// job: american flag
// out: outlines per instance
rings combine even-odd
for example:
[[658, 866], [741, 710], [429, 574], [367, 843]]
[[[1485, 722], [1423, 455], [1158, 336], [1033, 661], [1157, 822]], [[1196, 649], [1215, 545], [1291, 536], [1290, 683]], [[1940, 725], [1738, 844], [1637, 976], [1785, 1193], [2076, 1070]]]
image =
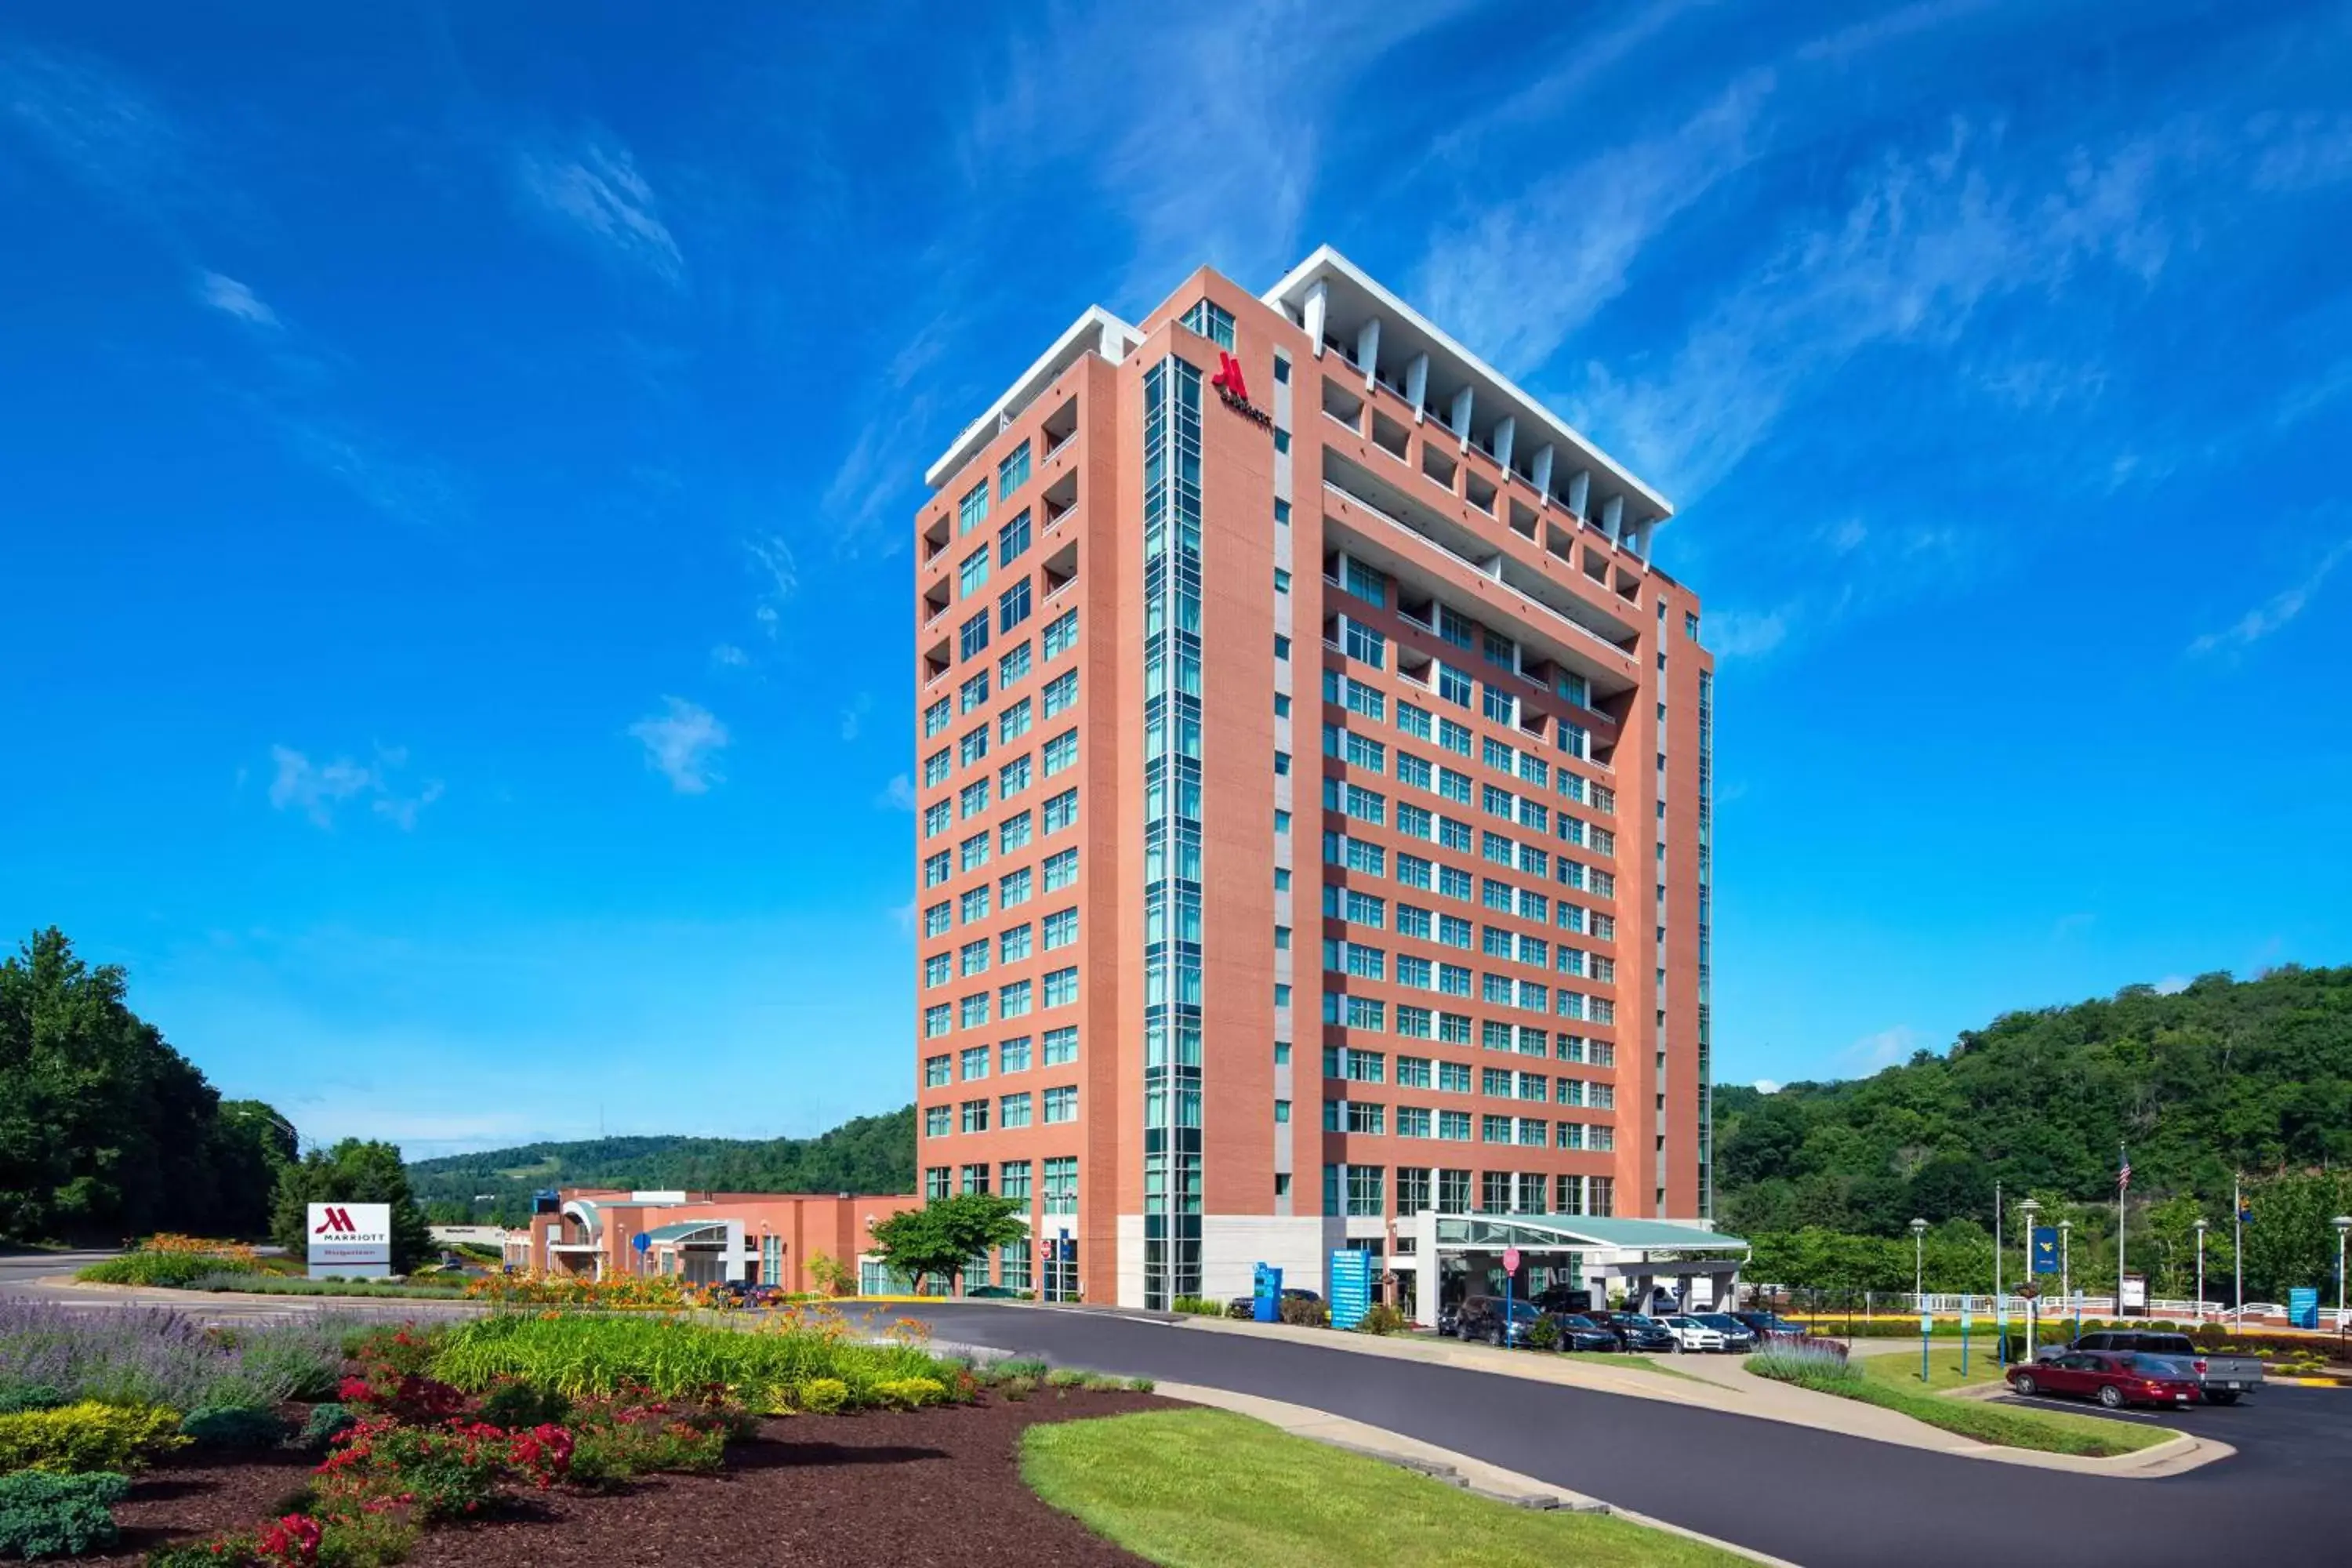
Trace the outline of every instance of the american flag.
[[2127, 1155], [2119, 1149], [2120, 1164], [2117, 1180], [2119, 1194], [2127, 1191], [2131, 1176], [2131, 1168]]

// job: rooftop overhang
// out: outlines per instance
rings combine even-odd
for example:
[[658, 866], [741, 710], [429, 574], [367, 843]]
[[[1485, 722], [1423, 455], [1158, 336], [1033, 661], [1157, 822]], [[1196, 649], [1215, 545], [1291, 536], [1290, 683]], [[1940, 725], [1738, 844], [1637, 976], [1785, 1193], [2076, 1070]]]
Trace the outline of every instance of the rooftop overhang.
[[1667, 1221], [1618, 1221], [1605, 1218], [1565, 1215], [1434, 1215], [1436, 1246], [1441, 1251], [1489, 1250], [1516, 1247], [1523, 1250], [1635, 1253], [1646, 1258], [1658, 1254], [1747, 1256], [1751, 1249], [1748, 1240], [1691, 1225]]
[[1116, 364], [1142, 340], [1139, 331], [1097, 306], [1089, 307], [1013, 384], [958, 435], [946, 452], [926, 470], [925, 481], [934, 491], [945, 486], [1002, 430], [1077, 360], [1092, 353]]
[[1352, 342], [1367, 320], [1380, 320], [1379, 358], [1386, 363], [1428, 355], [1428, 405], [1440, 414], [1455, 388], [1474, 387], [1474, 417], [1483, 426], [1505, 416], [1515, 420], [1521, 452], [1552, 443], [1560, 470], [1591, 469], [1601, 490], [1622, 493], [1631, 521], [1662, 521], [1673, 516], [1673, 504], [1604, 450], [1332, 247], [1321, 246], [1261, 298], [1297, 320], [1305, 319], [1307, 303], [1320, 284], [1324, 294], [1324, 335], [1343, 343]]

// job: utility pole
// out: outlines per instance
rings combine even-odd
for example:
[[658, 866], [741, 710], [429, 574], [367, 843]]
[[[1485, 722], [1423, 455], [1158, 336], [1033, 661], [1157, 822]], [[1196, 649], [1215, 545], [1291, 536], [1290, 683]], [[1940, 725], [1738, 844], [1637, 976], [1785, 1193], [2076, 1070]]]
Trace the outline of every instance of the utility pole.
[[1994, 1254], [1994, 1304], [2000, 1342], [1998, 1359], [2006, 1364], [2006, 1319], [2001, 1280], [2001, 1270], [2005, 1217], [2001, 1196], [2001, 1184], [1996, 1179], [1996, 1223], [1993, 1228]]
[[2242, 1173], [2233, 1177], [2232, 1219], [2233, 1228], [2233, 1299], [2231, 1311], [2232, 1329], [2242, 1329], [2243, 1284], [2242, 1279], [2242, 1233], [2245, 1212], [2242, 1189]]

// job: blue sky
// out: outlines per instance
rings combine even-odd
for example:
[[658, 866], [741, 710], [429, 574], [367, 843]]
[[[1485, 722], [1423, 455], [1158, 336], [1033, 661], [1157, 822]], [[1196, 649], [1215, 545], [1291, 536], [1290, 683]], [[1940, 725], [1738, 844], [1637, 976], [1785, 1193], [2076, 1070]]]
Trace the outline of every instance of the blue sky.
[[0, 926], [64, 925], [89, 954], [131, 966], [136, 1003], [230, 1092], [270, 1097], [312, 1133], [386, 1132], [418, 1152], [609, 1130], [804, 1132], [909, 1095], [908, 526], [926, 462], [1087, 303], [1139, 314], [1202, 260], [1261, 288], [1319, 242], [1334, 243], [1590, 430], [1679, 503], [1658, 555], [1706, 597], [1719, 674], [1718, 1071], [1738, 1082], [1864, 1072], [2002, 1011], [2226, 968], [2350, 961], [2352, 523], [2339, 462], [2352, 437], [2352, 11], [2344, 6], [2000, 4], [1078, 7], [871, 6], [833, 22], [776, 7], [59, 5], [34, 0], [0, 22]]

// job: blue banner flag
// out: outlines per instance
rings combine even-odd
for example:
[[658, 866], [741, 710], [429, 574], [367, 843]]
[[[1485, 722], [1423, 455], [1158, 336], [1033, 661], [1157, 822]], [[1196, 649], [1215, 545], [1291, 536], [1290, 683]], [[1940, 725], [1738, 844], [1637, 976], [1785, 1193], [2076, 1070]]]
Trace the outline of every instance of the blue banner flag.
[[2035, 1226], [2032, 1232], [2031, 1268], [2033, 1274], [2055, 1274], [2060, 1273], [2059, 1234], [2055, 1226]]

